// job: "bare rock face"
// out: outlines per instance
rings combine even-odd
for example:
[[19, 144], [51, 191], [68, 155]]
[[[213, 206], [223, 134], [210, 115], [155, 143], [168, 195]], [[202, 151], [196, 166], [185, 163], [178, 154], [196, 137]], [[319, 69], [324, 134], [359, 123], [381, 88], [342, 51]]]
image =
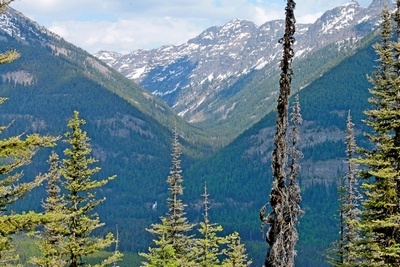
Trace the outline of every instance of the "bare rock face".
[[[162, 99], [174, 109], [177, 113], [188, 121], [194, 123], [212, 124], [212, 120], [226, 120], [229, 116], [233, 116], [240, 106], [240, 100], [233, 101], [232, 96], [242, 89], [237, 83], [244, 77], [256, 71], [263, 70], [262, 74], [267, 80], [269, 75], [274, 75], [270, 70], [273, 63], [276, 69], [282, 52], [278, 41], [283, 35], [283, 21], [279, 20], [267, 22], [260, 27], [249, 21], [235, 19], [222, 26], [209, 28], [196, 37], [179, 46], [167, 45], [158, 49], [146, 50], [138, 50], [126, 55], [108, 51], [100, 51], [94, 55]], [[331, 44], [337, 44], [338, 50], [357, 45], [357, 41], [364, 37], [376, 28], [380, 17], [382, 7], [386, 4], [391, 5], [390, 0], [374, 0], [368, 8], [364, 8], [354, 1], [340, 6], [326, 12], [313, 24], [297, 24], [296, 34], [295, 59], [300, 60]], [[259, 99], [270, 97], [264, 93]], [[261, 105], [255, 101], [254, 106]], [[258, 92], [250, 92], [256, 96]], [[228, 93], [218, 94], [222, 91]]]

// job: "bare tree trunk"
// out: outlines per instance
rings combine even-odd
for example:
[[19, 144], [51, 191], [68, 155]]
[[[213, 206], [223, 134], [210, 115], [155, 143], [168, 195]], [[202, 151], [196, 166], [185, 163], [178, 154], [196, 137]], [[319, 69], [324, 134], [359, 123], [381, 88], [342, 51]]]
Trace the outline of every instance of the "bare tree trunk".
[[272, 208], [272, 212], [263, 221], [271, 225], [270, 226], [266, 236], [266, 240], [269, 245], [267, 256], [264, 266], [269, 267], [276, 267], [280, 266], [288, 267], [293, 266], [293, 262], [289, 260], [291, 254], [288, 250], [287, 244], [288, 238], [287, 233], [291, 231], [286, 219], [291, 217], [289, 189], [286, 184], [287, 179], [288, 145], [287, 131], [288, 129], [288, 99], [291, 89], [291, 83], [293, 72], [291, 65], [294, 54], [292, 47], [294, 43], [295, 23], [294, 13], [295, 3], [293, 0], [287, 0], [285, 27], [285, 32], [284, 37], [279, 41], [283, 46], [283, 56], [281, 63], [280, 94], [278, 98], [276, 124], [277, 130], [274, 138], [275, 144], [275, 148], [272, 155], [272, 172], [274, 179], [273, 187], [270, 196], [270, 204]]

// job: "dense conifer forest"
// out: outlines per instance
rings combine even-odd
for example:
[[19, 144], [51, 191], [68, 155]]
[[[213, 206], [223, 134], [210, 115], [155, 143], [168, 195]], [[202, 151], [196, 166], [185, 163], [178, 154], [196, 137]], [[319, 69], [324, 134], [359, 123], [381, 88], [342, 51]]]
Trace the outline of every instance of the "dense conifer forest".
[[[320, 266], [399, 266], [399, 146], [399, 64], [400, 0], [394, 13], [383, 10], [381, 28], [363, 39], [359, 49], [341, 61], [298, 93], [291, 91], [292, 74], [295, 82], [296, 72], [304, 72], [292, 65], [295, 25], [295, 1], [287, 0], [285, 34], [281, 40], [283, 51], [277, 108], [222, 149], [204, 134], [181, 121], [167, 107], [157, 103], [158, 111], [132, 106], [132, 99], [143, 97], [143, 91], [136, 95], [123, 91], [125, 87], [114, 85], [114, 91], [110, 91], [106, 79], [100, 82], [86, 69], [77, 69], [67, 57], [52, 57], [45, 46], [22, 45], [11, 41], [1, 48], [0, 65], [4, 73], [35, 72], [37, 80], [29, 81], [30, 86], [3, 77], [0, 81], [1, 108], [0, 172], [0, 265], [5, 266], [147, 266]], [[324, 180], [312, 171], [313, 163], [328, 166], [332, 178]], [[1, 1], [3, 11], [11, 1]], [[121, 77], [127, 87], [132, 85]], [[18, 46], [17, 51], [7, 49]]]

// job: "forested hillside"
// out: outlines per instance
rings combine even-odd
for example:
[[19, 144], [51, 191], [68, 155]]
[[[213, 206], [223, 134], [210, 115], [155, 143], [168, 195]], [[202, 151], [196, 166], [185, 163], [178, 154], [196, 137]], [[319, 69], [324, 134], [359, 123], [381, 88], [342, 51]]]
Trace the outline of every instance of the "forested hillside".
[[[71, 44], [32, 21], [17, 11], [10, 8], [0, 19], [1, 50], [14, 49], [20, 51], [22, 57], [14, 64], [6, 65], [2, 77], [3, 83], [9, 83], [26, 87], [37, 86], [46, 91], [63, 86], [68, 82], [76, 78], [86, 79], [125, 100], [134, 107], [172, 131], [175, 124], [182, 128], [186, 134], [185, 139], [198, 148], [202, 147], [203, 151], [197, 150], [193, 155], [203, 154], [212, 149], [213, 142], [199, 129], [191, 126], [178, 117], [164, 102], [153, 96], [135, 83], [130, 81], [85, 51]], [[65, 88], [69, 88], [68, 84]]]
[[[151, 243], [152, 236], [145, 231], [167, 211], [167, 198], [168, 192], [166, 180], [169, 173], [172, 136], [171, 130], [176, 125], [182, 142], [183, 152], [182, 163], [184, 182], [183, 202], [187, 204], [189, 222], [199, 222], [202, 218], [202, 203], [203, 185], [206, 180], [211, 203], [210, 218], [224, 227], [224, 235], [238, 230], [245, 243], [254, 266], [260, 266], [265, 259], [266, 244], [260, 233], [259, 209], [267, 202], [272, 181], [270, 156], [273, 144], [275, 113], [271, 112], [220, 151], [208, 158], [204, 156], [218, 150], [217, 143], [208, 140], [202, 131], [187, 124], [180, 119], [162, 102], [81, 50], [61, 40], [46, 34], [36, 35], [26, 28], [19, 26], [20, 31], [16, 38], [5, 32], [1, 32], [0, 52], [14, 47], [22, 56], [13, 63], [1, 66], [0, 95], [9, 98], [1, 107], [0, 122], [6, 124], [13, 121], [3, 136], [34, 133], [60, 135], [66, 131], [67, 122], [72, 118], [75, 109], [87, 123], [84, 127], [91, 139], [90, 143], [102, 169], [97, 178], [102, 178], [116, 174], [117, 178], [99, 191], [97, 195], [108, 199], [95, 209], [106, 224], [97, 234], [115, 232], [117, 224], [119, 230], [120, 250], [130, 252], [145, 252]], [[335, 62], [305, 62], [301, 68], [294, 66], [295, 75], [306, 75], [308, 71], [323, 65], [310, 84], [299, 92], [300, 101], [304, 123], [301, 129], [301, 148], [304, 154], [301, 164], [300, 183], [302, 190], [304, 216], [300, 218], [299, 232], [300, 236], [296, 266], [325, 266], [324, 251], [338, 234], [337, 221], [334, 216], [338, 207], [337, 184], [344, 171], [345, 147], [344, 143], [347, 111], [351, 110], [359, 144], [366, 145], [361, 133], [366, 130], [361, 121], [364, 117], [362, 111], [368, 108], [368, 90], [371, 86], [365, 75], [372, 73], [376, 56], [371, 44], [377, 41], [376, 34], [371, 34], [361, 41], [359, 50], [334, 55]], [[41, 210], [41, 201], [44, 197], [44, 188], [38, 188], [26, 196], [25, 200], [12, 207], [16, 210]], [[24, 172], [27, 180], [49, 169], [46, 162], [51, 149], [47, 149], [37, 155], [30, 166]], [[333, 45], [309, 58], [317, 60], [323, 53], [328, 59], [335, 49]], [[250, 75], [239, 82], [251, 86], [264, 86]], [[60, 155], [66, 144], [60, 141], [55, 149]], [[271, 105], [265, 109], [274, 110]], [[157, 209], [152, 208], [157, 201]]]
[[[300, 236], [296, 266], [327, 266], [324, 254], [330, 243], [338, 237], [338, 220], [334, 218], [338, 207], [337, 187], [340, 179], [344, 174], [345, 145], [344, 143], [347, 113], [350, 109], [355, 123], [358, 145], [366, 145], [362, 135], [366, 129], [362, 119], [364, 119], [363, 111], [369, 107], [368, 98], [370, 85], [365, 75], [372, 73], [376, 56], [371, 44], [377, 40], [372, 34], [362, 48], [298, 93], [304, 121], [300, 134], [301, 138], [300, 146], [305, 156], [301, 161], [300, 180], [303, 201], [301, 205], [306, 214], [300, 218], [299, 232]], [[267, 249], [261, 237], [258, 215], [260, 208], [267, 202], [272, 181], [270, 156], [272, 152], [275, 117], [276, 113], [272, 112], [226, 147], [221, 152], [207, 160], [195, 164], [184, 173], [187, 183], [188, 203], [196, 203], [196, 197], [202, 190], [195, 185], [203, 181], [207, 181], [214, 205], [211, 211], [215, 220], [221, 223], [228, 231], [238, 229], [242, 237], [246, 240], [250, 254], [256, 266], [260, 266], [264, 259], [258, 256]]]
[[[130, 79], [135, 81], [170, 105], [178, 114], [195, 125], [210, 132], [212, 136], [227, 143], [257, 122], [275, 107], [279, 80], [279, 63], [282, 54], [281, 47], [278, 43], [284, 32], [284, 20], [268, 21], [258, 26], [250, 21], [235, 19], [221, 26], [215, 26], [205, 30], [196, 37], [180, 45], [166, 45], [157, 49], [137, 50], [125, 55], [113, 52], [101, 51], [95, 55]], [[384, 5], [392, 6], [392, 0], [373, 0], [368, 7], [361, 7], [357, 1], [350, 1], [323, 13], [315, 22], [308, 24], [296, 23], [296, 27], [294, 48], [296, 52], [293, 66], [296, 70], [292, 86], [294, 90], [303, 88], [349, 55], [360, 45], [359, 41], [375, 29], [380, 17], [381, 10]]]
[[[114, 232], [118, 223], [122, 250], [137, 251], [138, 243], [143, 247], [151, 242], [151, 238], [145, 234], [145, 230], [157, 216], [152, 211], [151, 206], [161, 194], [165, 194], [166, 188], [165, 181], [169, 166], [170, 145], [172, 141], [172, 130], [176, 125], [180, 130], [185, 154], [183, 166], [188, 166], [193, 160], [213, 150], [201, 130], [193, 128], [174, 114], [164, 103], [84, 51], [47, 32], [32, 22], [11, 11], [14, 17], [9, 20], [8, 25], [16, 25], [17, 34], [11, 35], [7, 32], [1, 31], [0, 51], [15, 49], [21, 54], [20, 58], [11, 64], [1, 65], [0, 96], [9, 98], [1, 107], [0, 122], [6, 124], [12, 123], [3, 134], [3, 138], [19, 134], [28, 135], [33, 133], [57, 135], [62, 135], [67, 129], [67, 122], [72, 118], [74, 110], [79, 111], [81, 117], [87, 122], [84, 128], [91, 139], [94, 157], [101, 161], [96, 165], [102, 168], [99, 178], [117, 174], [116, 181], [107, 185], [98, 193], [98, 197], [107, 197], [107, 202], [96, 209], [107, 226], [101, 231]], [[46, 162], [51, 149], [46, 149], [34, 157], [33, 162], [25, 171], [25, 180], [31, 180], [40, 173], [45, 173], [48, 167]], [[42, 210], [41, 203], [44, 196], [44, 187], [32, 191], [24, 201], [17, 202], [13, 209], [18, 211], [25, 210]], [[66, 143], [60, 141], [54, 149], [61, 155]]]

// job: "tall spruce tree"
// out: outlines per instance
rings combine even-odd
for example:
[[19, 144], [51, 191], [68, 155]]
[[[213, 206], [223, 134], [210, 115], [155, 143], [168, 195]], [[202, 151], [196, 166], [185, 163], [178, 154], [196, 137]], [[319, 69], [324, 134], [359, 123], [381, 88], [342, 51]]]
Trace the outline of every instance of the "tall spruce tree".
[[[19, 135], [0, 140], [0, 157], [1, 159], [0, 172], [1, 177], [0, 182], [0, 266], [7, 266], [19, 258], [14, 250], [11, 241], [11, 235], [24, 230], [30, 230], [50, 218], [41, 214], [31, 212], [19, 214], [7, 212], [9, 206], [25, 196], [29, 191], [38, 186], [43, 182], [43, 178], [39, 176], [30, 182], [20, 182], [23, 173], [16, 170], [30, 163], [38, 148], [54, 146], [58, 138], [47, 136], [43, 137], [36, 134], [28, 136], [24, 140], [24, 135]], [[15, 60], [20, 56], [16, 51], [12, 50], [0, 53], [0, 65], [10, 63]], [[0, 13], [6, 12], [8, 5], [14, 0], [0, 0]], [[0, 126], [0, 134], [11, 125], [3, 126]], [[0, 105], [8, 99], [4, 98], [0, 98]]]
[[359, 174], [358, 164], [354, 161], [356, 152], [356, 145], [354, 127], [351, 115], [349, 110], [347, 119], [346, 138], [346, 152], [347, 158], [346, 162], [347, 166], [346, 182], [345, 187], [346, 191], [345, 198], [343, 205], [344, 210], [343, 217], [344, 228], [343, 238], [344, 243], [343, 263], [344, 266], [355, 266], [358, 262], [358, 258], [354, 252], [357, 248], [356, 244], [360, 239], [359, 233], [357, 227], [360, 221], [361, 210], [359, 208], [362, 197], [358, 190], [359, 184], [359, 179], [358, 172]]
[[288, 139], [287, 135], [288, 127], [288, 99], [290, 94], [293, 71], [291, 66], [294, 54], [293, 47], [295, 40], [294, 36], [295, 30], [295, 23], [294, 10], [296, 3], [292, 0], [288, 0], [285, 10], [286, 15], [285, 22], [285, 35], [279, 40], [283, 47], [283, 56], [281, 64], [280, 92], [277, 103], [276, 132], [274, 139], [275, 143], [275, 148], [272, 155], [272, 172], [274, 180], [270, 195], [270, 203], [272, 211], [268, 216], [264, 217], [266, 210], [266, 205], [260, 210], [260, 218], [264, 224], [269, 224], [269, 228], [266, 236], [266, 240], [269, 246], [267, 253], [267, 258], [264, 264], [267, 267], [276, 267], [280, 266], [289, 267], [294, 265], [294, 248], [297, 241], [297, 232], [293, 232], [295, 229], [293, 221], [294, 209], [297, 209], [297, 205], [293, 205], [294, 196], [289, 195], [297, 190], [289, 190], [287, 173], [288, 163]]
[[[42, 256], [34, 257], [29, 261], [34, 265], [43, 267], [66, 266], [67, 262], [63, 257], [66, 253], [62, 247], [64, 236], [68, 231], [67, 225], [66, 225], [64, 220], [54, 220], [56, 221], [51, 221], [44, 224], [44, 233], [39, 236], [39, 248]], [[62, 214], [65, 207], [60, 192], [61, 190], [58, 184], [60, 180], [59, 163], [59, 157], [54, 151], [49, 159], [50, 168], [48, 173], [43, 175], [47, 183], [47, 197], [42, 205], [44, 208], [46, 213], [58, 214]]]
[[343, 266], [344, 262], [344, 255], [345, 251], [344, 246], [345, 242], [344, 241], [344, 234], [345, 224], [344, 220], [345, 206], [345, 202], [347, 197], [346, 193], [347, 193], [345, 185], [345, 177], [340, 177], [339, 182], [338, 191], [339, 199], [338, 197], [339, 207], [338, 211], [339, 215], [339, 240], [335, 240], [335, 241], [331, 243], [331, 247], [327, 249], [327, 254], [325, 255], [329, 264], [333, 266], [338, 267]]
[[[79, 113], [75, 111], [72, 119], [68, 122], [68, 126], [72, 130], [65, 134], [66, 140], [70, 147], [64, 150], [65, 158], [63, 160], [59, 171], [63, 179], [62, 182], [64, 193], [61, 198], [63, 202], [61, 212], [68, 217], [62, 222], [64, 226], [58, 229], [64, 237], [60, 246], [69, 267], [76, 267], [85, 265], [84, 257], [111, 246], [116, 241], [111, 233], [107, 234], [106, 238], [98, 238], [90, 236], [93, 231], [103, 226], [97, 214], [92, 210], [106, 199], [95, 199], [96, 194], [95, 190], [103, 186], [115, 178], [115, 176], [109, 177], [103, 180], [94, 180], [92, 176], [101, 170], [98, 166], [93, 168], [89, 166], [98, 161], [90, 156], [91, 150], [89, 143], [90, 140], [85, 132], [80, 128], [86, 121], [79, 119]], [[117, 252], [96, 266], [107, 266], [112, 264], [122, 258], [122, 254]], [[58, 235], [60, 232], [54, 232]]]
[[221, 225], [215, 224], [210, 223], [208, 210], [210, 209], [206, 183], [205, 182], [204, 189], [204, 194], [202, 195], [204, 198], [204, 221], [200, 223], [200, 236], [197, 240], [196, 238], [197, 244], [195, 248], [196, 254], [196, 261], [198, 264], [198, 266], [205, 267], [209, 267], [220, 266], [220, 262], [219, 258], [223, 253], [219, 246], [228, 243], [227, 237], [223, 237], [217, 236], [217, 233], [221, 233], [223, 229]]
[[200, 223], [200, 228], [199, 230], [200, 234], [199, 238], [194, 239], [196, 244], [195, 249], [196, 264], [191, 266], [208, 267], [220, 266], [229, 267], [246, 267], [251, 265], [252, 261], [248, 260], [248, 256], [244, 244], [241, 243], [241, 239], [239, 233], [235, 232], [227, 236], [218, 236], [217, 234], [223, 231], [222, 225], [210, 223], [208, 211], [210, 209], [206, 184], [204, 185], [204, 221]]
[[340, 178], [340, 185], [338, 190], [339, 194], [339, 216], [340, 238], [338, 242], [333, 243], [333, 247], [328, 250], [330, 255], [328, 257], [329, 261], [332, 266], [356, 266], [360, 260], [357, 256], [357, 243], [360, 239], [359, 233], [357, 229], [360, 219], [361, 212], [359, 207], [362, 197], [358, 190], [358, 164], [354, 163], [354, 158], [356, 151], [356, 146], [354, 128], [354, 124], [349, 110], [347, 119], [346, 138], [346, 153], [347, 157], [346, 161], [347, 167], [347, 172], [345, 176]]
[[194, 243], [192, 239], [194, 237], [188, 234], [193, 229], [194, 225], [188, 223], [184, 210], [186, 206], [180, 198], [183, 194], [183, 178], [181, 174], [182, 171], [180, 165], [181, 147], [177, 130], [175, 128], [172, 147], [172, 166], [167, 181], [169, 188], [170, 195], [167, 200], [168, 206], [168, 211], [166, 216], [161, 217], [162, 224], [152, 224], [152, 228], [147, 230], [158, 238], [155, 240], [156, 248], [149, 248], [149, 253], [141, 253], [140, 255], [146, 258], [148, 262], [143, 262], [143, 266], [161, 266], [194, 266], [195, 262], [195, 254], [193, 249]]
[[302, 201], [300, 186], [298, 181], [300, 166], [298, 160], [304, 156], [297, 146], [300, 141], [300, 134], [299, 127], [303, 121], [300, 111], [301, 111], [299, 97], [297, 93], [292, 109], [291, 117], [292, 125], [289, 132], [290, 142], [289, 154], [291, 158], [290, 160], [289, 167], [288, 182], [289, 212], [285, 213], [285, 221], [288, 225], [287, 232], [285, 233], [288, 255], [288, 262], [289, 266], [293, 266], [296, 253], [295, 246], [298, 240], [298, 233], [296, 227], [298, 223], [298, 218], [303, 212], [300, 207], [301, 199]]
[[[37, 176], [33, 181], [27, 182], [19, 182], [24, 173], [15, 170], [29, 164], [39, 148], [44, 147], [54, 146], [58, 137], [42, 137], [36, 134], [27, 136], [24, 141], [22, 135], [9, 137], [11, 138], [0, 140], [0, 157], [2, 160], [2, 165], [0, 165], [0, 174], [2, 177], [0, 180], [0, 265], [5, 266], [11, 262], [15, 261], [18, 257], [13, 248], [11, 241], [11, 235], [26, 230], [30, 230], [44, 222], [49, 220], [51, 216], [47, 216], [31, 211], [27, 213], [11, 213], [7, 210], [10, 205], [21, 199], [30, 191], [41, 184], [45, 179], [41, 176]], [[0, 133], [1, 133], [9, 126], [0, 126]], [[6, 99], [0, 99], [0, 104], [5, 100]]]
[[[368, 117], [365, 123], [372, 128], [372, 134], [365, 134], [375, 146], [372, 150], [362, 149], [363, 158], [356, 162], [364, 166], [360, 174], [364, 181], [363, 186], [366, 197], [362, 204], [363, 207], [361, 221], [358, 228], [362, 236], [361, 241], [357, 243], [359, 250], [356, 257], [362, 260], [361, 266], [400, 266], [400, 213], [399, 198], [400, 192], [399, 188], [400, 178], [400, 111], [399, 107], [400, 95], [400, 80], [399, 43], [391, 41], [392, 35], [391, 21], [388, 9], [384, 8], [382, 13], [381, 36], [381, 43], [374, 46], [379, 57], [377, 70], [370, 79], [374, 87], [370, 90], [372, 97], [368, 100], [375, 106], [371, 109], [364, 112]], [[400, 0], [397, 0], [397, 9], [394, 15], [397, 25], [396, 31], [399, 32], [400, 14]]]

